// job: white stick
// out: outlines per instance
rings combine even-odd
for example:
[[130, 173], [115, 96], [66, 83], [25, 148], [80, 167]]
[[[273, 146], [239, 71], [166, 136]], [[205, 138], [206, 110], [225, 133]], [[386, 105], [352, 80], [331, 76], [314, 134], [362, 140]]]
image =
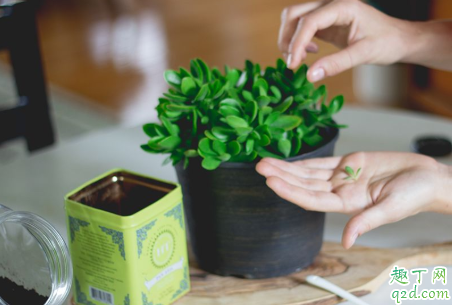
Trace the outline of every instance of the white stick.
[[321, 277], [314, 275], [310, 275], [306, 277], [306, 281], [311, 284], [318, 287], [322, 288], [339, 296], [357, 305], [369, 305], [369, 304], [363, 301], [354, 295], [345, 290], [326, 280]]

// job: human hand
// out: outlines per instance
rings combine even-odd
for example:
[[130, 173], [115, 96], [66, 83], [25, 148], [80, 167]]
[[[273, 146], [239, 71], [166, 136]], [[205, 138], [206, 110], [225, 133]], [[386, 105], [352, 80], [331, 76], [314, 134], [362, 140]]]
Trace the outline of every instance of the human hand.
[[316, 52], [319, 47], [312, 41], [315, 36], [342, 49], [338, 52], [321, 58], [311, 65], [307, 73], [309, 81], [313, 82], [318, 81], [327, 76], [332, 76], [358, 65], [363, 64], [390, 64], [398, 61], [405, 57], [413, 41], [407, 37], [415, 37], [412, 23], [385, 15], [372, 7], [357, 0], [323, 0], [325, 1], [310, 2], [286, 8], [283, 12], [278, 44], [286, 59], [288, 67], [294, 69], [306, 58], [308, 52]]
[[[452, 213], [452, 202], [448, 194], [451, 184], [452, 171], [450, 167], [439, 163], [427, 156], [409, 153], [387, 152], [359, 152], [340, 157], [310, 159], [291, 163], [280, 160], [268, 158], [262, 159], [256, 166], [257, 172], [266, 177], [268, 186], [279, 196], [298, 205], [307, 210], [347, 213], [353, 215], [344, 229], [342, 240], [343, 246], [348, 249], [353, 245], [358, 236], [387, 223], [395, 222], [420, 212], [431, 211], [447, 213]], [[346, 180], [348, 175], [345, 171], [346, 165], [356, 170], [362, 168], [357, 180]]]

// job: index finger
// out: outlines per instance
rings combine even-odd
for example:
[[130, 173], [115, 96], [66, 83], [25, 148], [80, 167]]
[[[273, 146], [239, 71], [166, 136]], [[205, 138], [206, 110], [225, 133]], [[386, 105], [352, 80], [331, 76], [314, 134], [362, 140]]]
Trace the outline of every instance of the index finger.
[[336, 194], [332, 192], [322, 191], [314, 191], [293, 185], [278, 177], [272, 176], [267, 178], [266, 184], [279, 196], [307, 210], [311, 210], [325, 212], [334, 212], [345, 213], [345, 208], [342, 199]]
[[284, 53], [288, 52], [290, 42], [296, 30], [299, 18], [308, 13], [320, 7], [323, 3], [319, 1], [314, 2], [310, 2], [298, 5], [291, 6], [284, 9], [281, 16], [281, 24], [279, 33], [278, 44], [280, 50]]
[[339, 26], [351, 24], [353, 17], [349, 10], [351, 10], [350, 5], [341, 2], [332, 2], [310, 13], [301, 19], [299, 21], [295, 32], [289, 45], [288, 53], [291, 54], [291, 61], [289, 68], [293, 69], [300, 65], [304, 55], [304, 51], [309, 42], [313, 39], [316, 33], [321, 30], [334, 26]]

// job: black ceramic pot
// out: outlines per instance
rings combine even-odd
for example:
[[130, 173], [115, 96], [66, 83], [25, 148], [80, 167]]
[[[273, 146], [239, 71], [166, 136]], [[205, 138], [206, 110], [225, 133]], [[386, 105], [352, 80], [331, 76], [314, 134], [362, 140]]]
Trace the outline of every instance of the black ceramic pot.
[[[322, 246], [325, 213], [307, 211], [277, 196], [265, 183], [265, 179], [255, 171], [255, 163], [224, 163], [214, 171], [209, 171], [202, 168], [199, 160], [192, 159], [187, 169], [183, 170], [183, 165], [179, 163], [176, 167], [177, 176], [182, 187], [185, 209], [190, 235], [191, 246], [200, 267], [208, 272], [225, 276], [235, 276], [254, 279], [275, 277], [290, 274], [310, 265]], [[288, 159], [290, 161], [329, 156], [333, 155], [335, 143], [339, 134], [337, 129], [326, 130], [326, 139], [322, 146], [310, 152]]]

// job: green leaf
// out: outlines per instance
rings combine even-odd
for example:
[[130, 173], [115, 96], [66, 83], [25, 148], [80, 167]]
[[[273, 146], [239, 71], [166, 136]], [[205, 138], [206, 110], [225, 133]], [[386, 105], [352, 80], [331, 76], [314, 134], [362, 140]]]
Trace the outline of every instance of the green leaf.
[[202, 85], [196, 96], [194, 100], [195, 102], [197, 101], [201, 101], [205, 99], [209, 94], [209, 85], [207, 84], [203, 84], [205, 85]]
[[330, 114], [334, 114], [340, 111], [344, 103], [344, 99], [342, 95], [338, 95], [340, 96], [336, 96], [330, 103], [329, 108], [329, 112]]
[[287, 139], [280, 139], [278, 142], [278, 149], [286, 158], [289, 157], [291, 150], [292, 146], [290, 141]]
[[213, 150], [219, 155], [226, 153], [226, 144], [218, 140], [214, 140], [212, 146]]
[[247, 140], [248, 136], [248, 134], [242, 134], [244, 135], [240, 135], [237, 139], [237, 140], [239, 143], [243, 143]]
[[227, 150], [232, 156], [234, 156], [238, 155], [241, 151], [241, 146], [239, 142], [237, 141], [232, 141], [227, 144], [228, 147]]
[[299, 152], [302, 146], [302, 139], [296, 136], [292, 138], [293, 143], [292, 144], [292, 148], [291, 155], [294, 156], [298, 155]]
[[166, 111], [165, 114], [168, 118], [176, 118], [174, 119], [180, 118], [181, 114], [181, 112]]
[[251, 162], [256, 159], [258, 155], [257, 155], [256, 151], [252, 151], [251, 154], [247, 155], [244, 153], [243, 152], [240, 154], [231, 158], [230, 161], [233, 162]]
[[267, 158], [267, 157], [279, 159], [283, 159], [283, 157], [273, 153], [262, 147], [257, 147], [256, 150], [257, 154], [262, 158]]
[[214, 93], [216, 94], [212, 97], [214, 100], [218, 99], [223, 96], [226, 90], [225, 87], [223, 87], [219, 89], [217, 93]]
[[277, 121], [281, 114], [280, 112], [276, 111], [277, 112], [272, 112], [266, 119], [264, 122], [264, 124], [271, 125]]
[[164, 93], [162, 94], [170, 100], [176, 102], [185, 102], [189, 100], [184, 96], [177, 95], [168, 93]]
[[257, 99], [256, 99], [260, 108], [267, 106], [272, 102], [271, 98], [267, 96], [261, 96], [263, 95], [259, 96], [258, 95]]
[[180, 67], [182, 68], [178, 69], [180, 70], [180, 78], [183, 79], [185, 77], [191, 77], [190, 71], [189, 73], [185, 68]]
[[281, 97], [281, 93], [279, 89], [275, 86], [271, 86], [270, 89], [275, 97], [276, 97], [278, 101], [280, 100], [282, 96]]
[[218, 104], [221, 106], [228, 106], [236, 108], [241, 109], [241, 104], [235, 99], [231, 98], [227, 98], [223, 100]]
[[220, 160], [216, 158], [210, 157], [206, 157], [208, 158], [204, 158], [202, 162], [202, 167], [207, 170], [213, 170], [217, 168], [221, 163], [221, 160]]
[[240, 116], [241, 114], [241, 113], [237, 108], [229, 106], [221, 106], [219, 109], [219, 111], [222, 115], [226, 117], [229, 116]]
[[154, 124], [154, 129], [157, 135], [157, 136], [164, 137], [168, 136], [169, 134], [164, 127], [160, 125]]
[[198, 58], [197, 60], [198, 64], [201, 69], [203, 73], [204, 79], [204, 83], [207, 83], [211, 81], [212, 77], [210, 69], [206, 63], [202, 60]]
[[151, 153], [155, 153], [158, 151], [153, 150], [155, 149], [150, 148], [148, 144], [143, 144], [139, 147], [142, 147], [140, 148], [146, 152]]
[[211, 155], [216, 155], [214, 151], [212, 150], [211, 145], [211, 140], [208, 139], [208, 138], [204, 138], [200, 140], [198, 144], [198, 151], [201, 155], [202, 153], [206, 154]]
[[268, 89], [268, 83], [262, 78], [258, 78], [254, 83], [252, 89], [253, 87], [253, 91], [254, 95], [263, 95], [267, 93]]
[[306, 77], [307, 67], [304, 63], [297, 71], [294, 76], [293, 86], [296, 88], [298, 88], [302, 86], [306, 80]]
[[246, 141], [245, 154], [246, 152], [246, 155], [252, 154], [250, 153], [253, 151], [254, 147], [254, 140], [250, 138]]
[[358, 168], [357, 172], [356, 170], [356, 177], [358, 177], [361, 171], [361, 168]]
[[254, 98], [251, 92], [244, 90], [243, 89], [242, 94], [243, 98], [247, 101], [253, 101], [254, 99]]
[[207, 116], [203, 116], [201, 119], [201, 123], [205, 125], [208, 124], [209, 120], [209, 117]]
[[222, 74], [218, 68], [214, 67], [211, 71], [213, 76], [214, 77], [218, 79], [221, 79], [223, 77]]
[[267, 106], [260, 108], [258, 115], [258, 121], [259, 125], [265, 124], [264, 123], [264, 119], [266, 115], [270, 114], [273, 110], [271, 107]]
[[282, 73], [285, 71], [286, 67], [286, 63], [280, 58], [278, 58], [277, 61], [277, 70]]
[[253, 128], [251, 127], [239, 127], [235, 129], [235, 130], [239, 136], [248, 136], [253, 130]]
[[247, 82], [247, 75], [245, 71], [242, 71], [240, 76], [239, 79], [236, 84], [236, 88], [238, 88], [238, 90], [243, 90], [243, 89]]
[[350, 166], [346, 166], [345, 169], [345, 170], [347, 173], [348, 174], [351, 176], [354, 176], [355, 175], [354, 171]]
[[151, 137], [151, 138], [155, 137], [159, 135], [156, 130], [156, 126], [158, 126], [157, 124], [153, 123], [149, 123], [142, 126], [143, 130], [147, 136]]
[[175, 104], [167, 104], [165, 108], [170, 111], [175, 112], [190, 112], [192, 111], [197, 108], [194, 106], [190, 106]]
[[181, 142], [181, 141], [180, 137], [176, 136], [170, 136], [158, 142], [158, 146], [166, 150], [170, 151], [176, 148]]
[[302, 121], [301, 117], [293, 115], [280, 115], [277, 120], [270, 124], [272, 127], [276, 127], [281, 128], [287, 131], [292, 129], [295, 128], [300, 125]]
[[204, 78], [202, 69], [201, 68], [197, 60], [191, 60], [190, 63], [190, 69], [193, 76], [202, 82], [203, 82], [203, 78]]
[[252, 122], [254, 121], [257, 115], [258, 111], [258, 107], [257, 102], [253, 101], [249, 101], [245, 106], [245, 111], [249, 116], [250, 117], [249, 121]]
[[179, 88], [181, 84], [181, 79], [177, 72], [171, 70], [167, 70], [166, 72], [165, 70], [164, 77], [165, 79], [168, 84], [173, 86], [177, 88]]
[[303, 139], [304, 142], [311, 146], [316, 146], [322, 142], [323, 138], [318, 134], [318, 130], [315, 131], [317, 131], [315, 134], [311, 135], [304, 136]]
[[281, 128], [277, 127], [270, 127], [269, 130], [270, 130], [270, 134], [272, 139], [278, 139], [278, 140], [282, 137], [285, 132], [285, 130]]
[[292, 105], [293, 101], [293, 97], [291, 96], [290, 96], [286, 98], [281, 104], [274, 108], [274, 111], [278, 111], [282, 113], [283, 113]]
[[227, 82], [228, 80], [229, 86], [230, 88], [234, 87], [237, 83], [240, 77], [240, 76], [239, 72], [235, 69], [232, 69], [231, 71], [230, 69], [226, 76]]
[[207, 130], [205, 130], [204, 133], [207, 138], [213, 141], [214, 140], [218, 140], [218, 139], [211, 131]]
[[229, 160], [231, 157], [231, 155], [227, 153], [225, 153], [218, 156], [218, 157], [221, 161], [225, 162]]
[[267, 135], [263, 134], [265, 135], [261, 135], [261, 139], [258, 142], [259, 145], [262, 146], [266, 146], [270, 144], [271, 142], [271, 140]]
[[193, 111], [192, 122], [192, 129], [191, 131], [192, 135], [196, 135], [197, 134], [198, 124], [198, 120], [197, 111]]
[[213, 135], [217, 138], [222, 141], [228, 141], [230, 137], [234, 135], [235, 134], [234, 130], [229, 129], [224, 127], [220, 127], [216, 126], [217, 127], [213, 127], [211, 131]]
[[226, 119], [227, 124], [236, 129], [239, 128], [249, 127], [248, 122], [247, 122], [243, 119], [239, 117], [235, 116], [227, 116]]
[[178, 136], [178, 135], [180, 131], [179, 127], [176, 125], [171, 123], [167, 118], [163, 117], [160, 118], [162, 122], [169, 134], [174, 136]]
[[251, 133], [252, 138], [256, 140], [257, 141], [259, 141], [261, 139], [261, 135], [255, 130], [254, 129]]
[[181, 89], [184, 95], [191, 96], [193, 96], [196, 92], [196, 84], [192, 77], [186, 77], [182, 79]]
[[190, 150], [186, 150], [184, 153], [185, 156], [190, 158], [191, 157], [196, 157], [200, 155], [198, 154], [197, 150], [193, 149], [188, 149]]

